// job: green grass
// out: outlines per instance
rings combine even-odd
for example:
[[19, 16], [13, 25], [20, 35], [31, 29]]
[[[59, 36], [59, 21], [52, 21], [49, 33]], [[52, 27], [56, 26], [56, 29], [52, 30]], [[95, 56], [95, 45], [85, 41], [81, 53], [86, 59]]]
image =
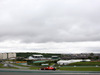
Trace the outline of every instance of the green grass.
[[[72, 63], [65, 66], [59, 67], [60, 70], [73, 71], [100, 71], [100, 67], [96, 67], [96, 65], [100, 66], [100, 62], [75, 62], [77, 63]], [[75, 64], [76, 67], [74, 67]]]
[[60, 67], [59, 70], [72, 71], [100, 71], [100, 67]]
[[0, 67], [0, 68], [11, 69], [18, 69], [20, 68], [12, 67]]
[[13, 65], [24, 67], [30, 67], [26, 65], [14, 64]]
[[100, 66], [100, 62], [78, 62], [74, 63], [68, 64], [68, 66], [75, 66], [73, 65], [80, 66], [96, 66], [96, 65]]
[[0, 68], [12, 69], [18, 69], [20, 68], [12, 67], [4, 67], [3, 64], [0, 63]]
[[39, 67], [31, 67], [28, 69], [35, 70], [39, 70], [41, 68]]
[[0, 67], [2, 67], [4, 65], [0, 63]]
[[39, 67], [33, 66], [35, 67], [31, 66], [32, 67], [23, 65], [17, 64], [12, 64], [14, 65], [24, 67], [29, 67], [29, 69], [33, 70], [37, 70], [41, 68]]

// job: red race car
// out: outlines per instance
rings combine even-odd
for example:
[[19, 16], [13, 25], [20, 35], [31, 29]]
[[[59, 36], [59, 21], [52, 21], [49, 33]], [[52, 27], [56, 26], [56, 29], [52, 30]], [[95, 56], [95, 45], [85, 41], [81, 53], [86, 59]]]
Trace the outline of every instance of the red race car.
[[41, 68], [41, 70], [56, 70], [56, 68], [54, 67], [45, 67]]

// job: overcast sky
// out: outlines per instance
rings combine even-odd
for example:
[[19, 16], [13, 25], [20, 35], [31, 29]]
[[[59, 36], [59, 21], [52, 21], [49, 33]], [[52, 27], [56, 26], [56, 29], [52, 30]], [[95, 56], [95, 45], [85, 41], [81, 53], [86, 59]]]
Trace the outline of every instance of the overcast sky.
[[73, 53], [92, 52], [99, 53], [100, 51], [100, 0], [0, 0], [0, 52], [24, 52], [41, 52], [60, 53]]

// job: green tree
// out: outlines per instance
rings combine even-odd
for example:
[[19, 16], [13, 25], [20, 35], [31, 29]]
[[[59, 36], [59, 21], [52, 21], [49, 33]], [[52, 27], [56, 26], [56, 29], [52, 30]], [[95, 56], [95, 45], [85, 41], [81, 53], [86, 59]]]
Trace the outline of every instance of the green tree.
[[94, 53], [90, 53], [90, 56], [94, 56]]

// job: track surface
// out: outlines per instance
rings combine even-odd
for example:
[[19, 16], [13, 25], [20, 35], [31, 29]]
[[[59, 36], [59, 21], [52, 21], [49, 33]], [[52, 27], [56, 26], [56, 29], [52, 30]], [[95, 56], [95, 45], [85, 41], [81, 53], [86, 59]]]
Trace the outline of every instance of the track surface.
[[95, 72], [91, 71], [50, 71], [46, 70], [48, 71], [34, 70], [26, 70], [12, 69], [0, 69], [0, 75], [100, 75], [100, 71], [93, 71]]
[[5, 72], [0, 72], [0, 75], [100, 75], [99, 73], [94, 73], [96, 74], [92, 73], [19, 73], [7, 72], [9, 73]]

